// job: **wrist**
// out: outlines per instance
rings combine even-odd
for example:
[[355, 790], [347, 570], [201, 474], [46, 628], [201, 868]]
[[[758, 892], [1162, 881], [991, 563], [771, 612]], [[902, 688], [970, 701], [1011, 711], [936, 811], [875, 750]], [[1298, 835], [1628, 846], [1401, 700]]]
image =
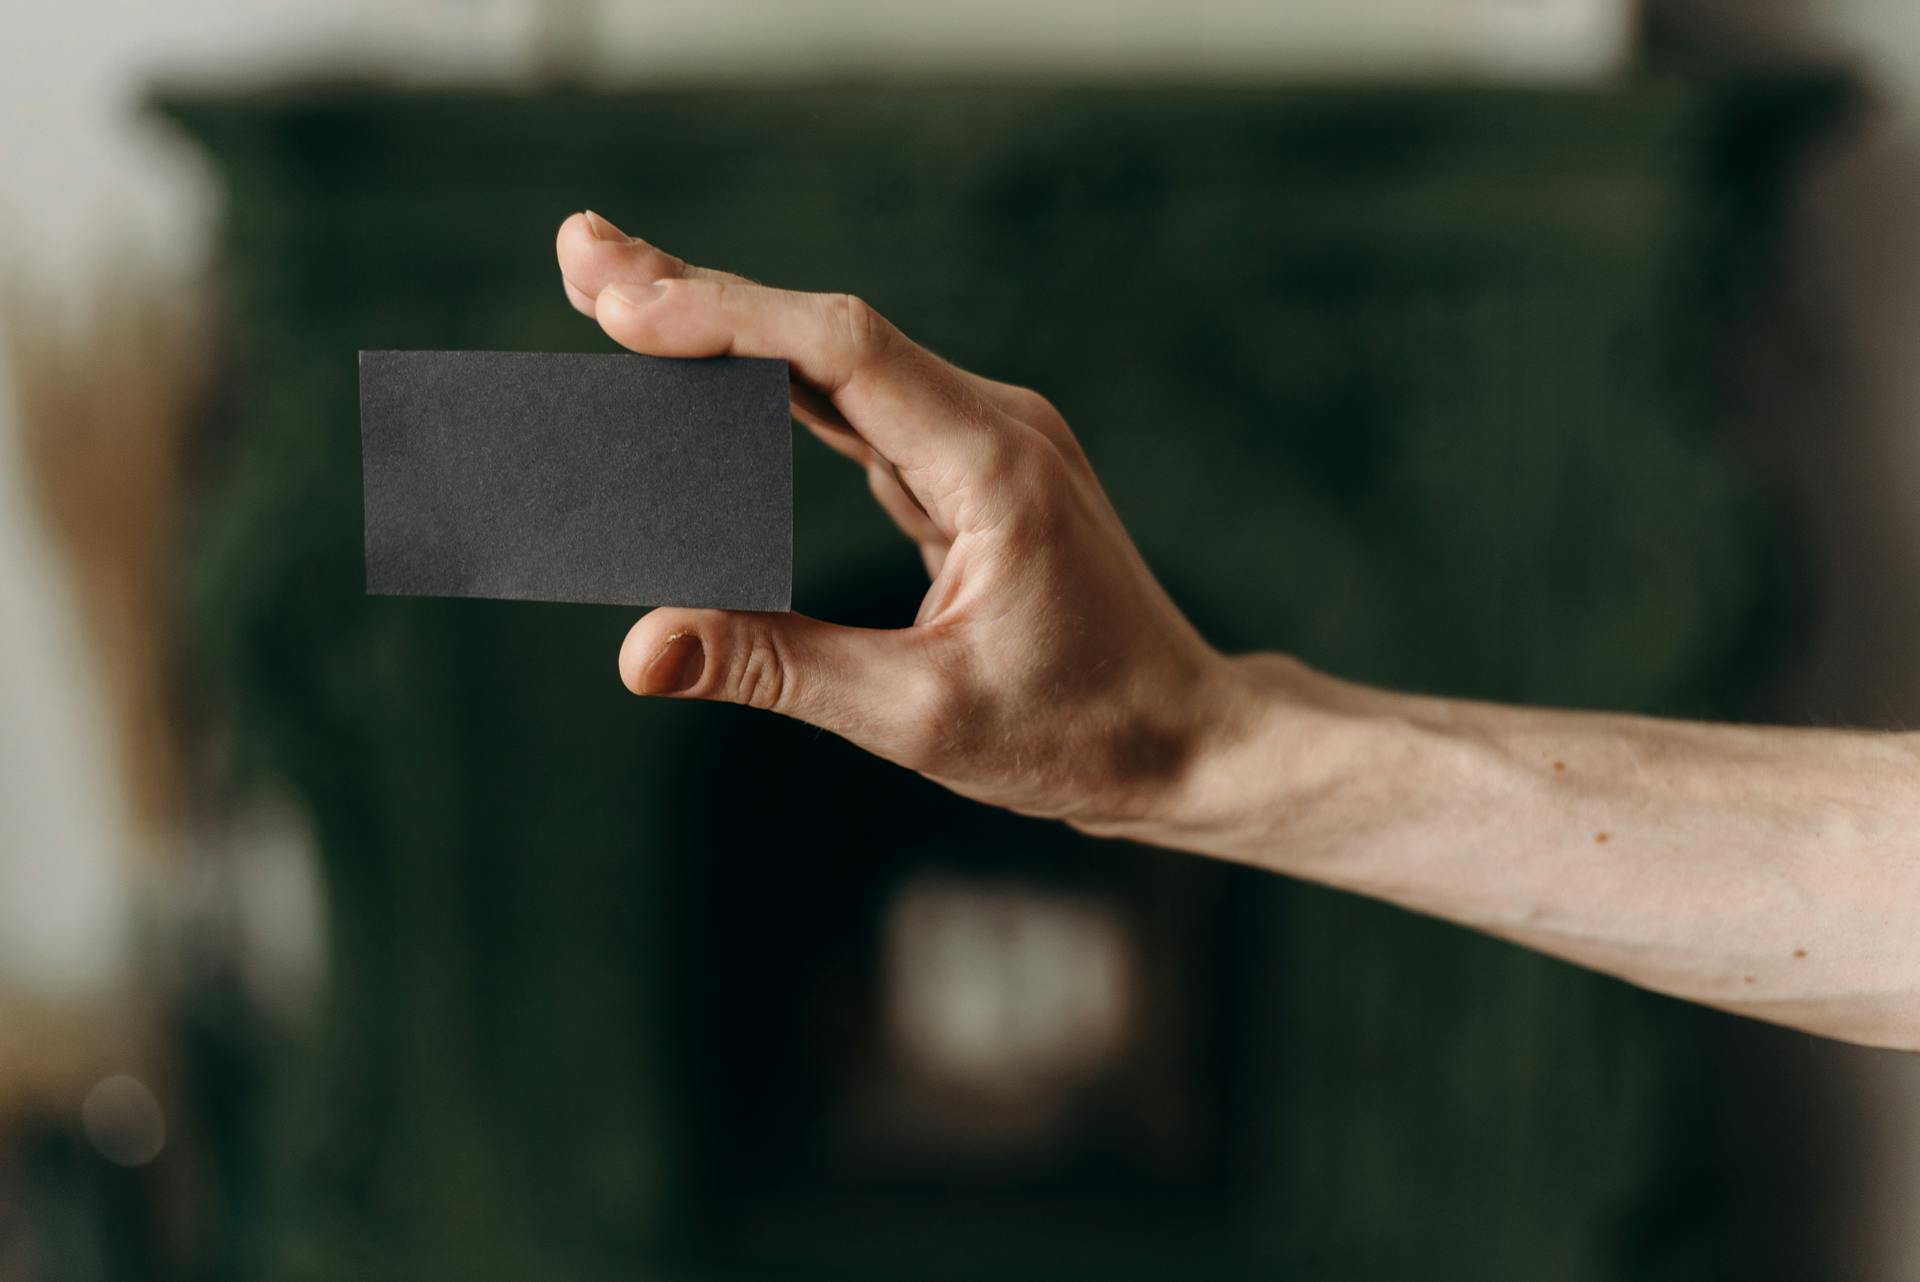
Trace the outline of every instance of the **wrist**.
[[1312, 859], [1314, 843], [1302, 840], [1344, 806], [1367, 776], [1367, 764], [1410, 751], [1398, 732], [1406, 723], [1386, 706], [1393, 697], [1338, 681], [1282, 654], [1221, 656], [1200, 709], [1184, 767], [1147, 813], [1102, 834], [1289, 871]]

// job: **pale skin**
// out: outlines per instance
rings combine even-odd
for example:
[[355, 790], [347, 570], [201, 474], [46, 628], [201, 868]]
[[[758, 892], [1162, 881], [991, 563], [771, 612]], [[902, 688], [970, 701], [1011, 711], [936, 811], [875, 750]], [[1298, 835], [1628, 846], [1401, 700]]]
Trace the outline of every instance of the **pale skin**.
[[1040, 394], [967, 373], [913, 343], [857, 298], [780, 290], [684, 262], [588, 213], [563, 223], [556, 246], [567, 297], [627, 349], [665, 357], [758, 356], [789, 361], [795, 418], [866, 472], [876, 500], [922, 554], [931, 585], [910, 627], [853, 629], [799, 615], [660, 608], [635, 623], [618, 656], [621, 679], [636, 695], [742, 703], [815, 724], [968, 797], [1081, 829], [1243, 863], [1373, 896], [1497, 935], [1663, 993], [1836, 1038], [1920, 1051], [1920, 736], [1726, 726], [1402, 695], [1343, 682], [1279, 654], [1225, 655], [1203, 640], [1151, 575], [1061, 415]]

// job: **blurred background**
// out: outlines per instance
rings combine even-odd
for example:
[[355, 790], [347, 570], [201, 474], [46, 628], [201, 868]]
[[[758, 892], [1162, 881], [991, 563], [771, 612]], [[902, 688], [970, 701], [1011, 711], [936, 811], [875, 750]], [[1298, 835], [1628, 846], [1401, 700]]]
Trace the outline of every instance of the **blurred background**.
[[[1690, 716], [1894, 727], [1920, 716], [1920, 11], [1898, 0], [1078, 0], [891, 5], [872, 0], [473, 0], [10, 3], [0, 28], [0, 1279], [1045, 1277], [1920, 1278], [1920, 1063], [1706, 1013], [1354, 898], [980, 810], [804, 728], [724, 708], [647, 705], [620, 694], [612, 662], [629, 610], [362, 596], [355, 351], [364, 347], [604, 350], [561, 296], [550, 244], [563, 216], [588, 206], [688, 257], [797, 287], [857, 290], [918, 338], [974, 368], [1042, 388], [1064, 409], [1171, 591], [1220, 645], [1287, 649], [1345, 677], [1463, 695]], [[916, 555], [869, 505], [859, 473], [798, 444], [796, 606], [851, 622], [906, 622], [923, 585]]]

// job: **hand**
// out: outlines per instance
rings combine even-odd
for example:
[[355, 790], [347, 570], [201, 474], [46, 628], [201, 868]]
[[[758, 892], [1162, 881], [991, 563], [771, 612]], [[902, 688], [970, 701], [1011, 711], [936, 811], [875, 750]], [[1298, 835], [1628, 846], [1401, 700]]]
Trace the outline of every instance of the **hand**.
[[619, 654], [622, 681], [637, 694], [720, 700], [779, 712], [824, 728], [970, 797], [1030, 814], [1061, 818], [1093, 831], [1136, 832], [1159, 825], [1210, 742], [1230, 731], [1254, 683], [1199, 636], [1149, 573], [1063, 417], [1040, 394], [966, 373], [910, 341], [865, 303], [849, 295], [788, 292], [682, 262], [589, 213], [570, 216], [558, 231], [557, 254], [568, 298], [627, 349], [663, 357], [781, 357], [791, 366], [793, 415], [832, 448], [864, 468], [876, 500], [920, 551], [933, 581], [911, 626], [895, 630], [850, 629], [799, 615], [660, 608], [635, 623]]

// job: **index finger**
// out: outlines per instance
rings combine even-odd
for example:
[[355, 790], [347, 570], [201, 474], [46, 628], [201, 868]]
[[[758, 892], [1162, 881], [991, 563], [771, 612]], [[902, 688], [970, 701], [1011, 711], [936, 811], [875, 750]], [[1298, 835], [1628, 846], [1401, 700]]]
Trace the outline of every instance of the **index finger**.
[[[690, 263], [642, 239], [629, 235], [598, 214], [586, 210], [564, 219], [556, 235], [556, 255], [569, 301], [584, 315], [595, 316], [595, 298], [610, 285], [646, 285], [662, 279], [695, 279], [755, 284], [736, 273]], [[952, 372], [1008, 415], [1053, 436], [1052, 415], [1040, 409], [1033, 393], [978, 375], [943, 360]], [[796, 395], [795, 412], [813, 429], [851, 430], [831, 406]]]
[[870, 446], [897, 469], [901, 481], [949, 536], [988, 518], [1006, 488], [999, 484], [1041, 440], [1033, 429], [1006, 415], [953, 367], [909, 341], [868, 305], [849, 294], [804, 294], [740, 281], [680, 278], [661, 279], [644, 286], [609, 284], [596, 298], [596, 317], [608, 335], [635, 352], [674, 357], [753, 356], [785, 359], [795, 375], [825, 395]]

